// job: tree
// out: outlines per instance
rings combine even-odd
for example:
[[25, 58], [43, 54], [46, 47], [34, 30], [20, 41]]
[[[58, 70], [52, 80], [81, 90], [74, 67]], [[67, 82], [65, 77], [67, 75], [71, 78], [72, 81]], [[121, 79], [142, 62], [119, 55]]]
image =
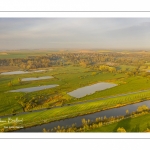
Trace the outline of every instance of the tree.
[[43, 132], [47, 132], [48, 131], [44, 128], [43, 127]]
[[145, 105], [141, 105], [143, 106], [139, 106], [137, 109], [137, 112], [147, 111], [149, 108]]
[[83, 118], [82, 121], [82, 125], [85, 126], [87, 125], [87, 122], [85, 118]]
[[9, 87], [13, 85], [11, 80], [8, 84]]
[[117, 130], [117, 132], [126, 132], [126, 131], [123, 127], [119, 127]]
[[107, 121], [107, 117], [105, 115], [103, 119], [104, 121], [105, 123]]
[[81, 64], [80, 65], [84, 67], [87, 67], [87, 63], [83, 61], [79, 63]]
[[126, 113], [127, 116], [129, 114], [129, 110], [127, 108]]
[[116, 68], [112, 67], [110, 67], [108, 68], [109, 72], [113, 73], [116, 72]]
[[14, 109], [12, 109], [12, 114], [15, 114], [16, 112], [16, 110]]
[[21, 79], [19, 78], [18, 77], [18, 82], [21, 83]]

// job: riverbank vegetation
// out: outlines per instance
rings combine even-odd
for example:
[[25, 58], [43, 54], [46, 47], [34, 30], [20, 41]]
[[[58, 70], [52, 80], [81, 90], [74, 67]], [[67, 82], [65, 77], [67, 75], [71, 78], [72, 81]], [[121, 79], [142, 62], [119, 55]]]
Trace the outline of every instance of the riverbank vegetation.
[[141, 105], [143, 106], [139, 106], [135, 112], [128, 113], [124, 116], [115, 116], [117, 117], [112, 116], [108, 118], [106, 116], [95, 118], [94, 122], [89, 119], [87, 119], [87, 120], [83, 118], [82, 121], [82, 126], [77, 128], [75, 123], [68, 127], [60, 126], [58, 124], [58, 126], [51, 129], [43, 129], [43, 132], [149, 132], [150, 126], [150, 109], [145, 105]]

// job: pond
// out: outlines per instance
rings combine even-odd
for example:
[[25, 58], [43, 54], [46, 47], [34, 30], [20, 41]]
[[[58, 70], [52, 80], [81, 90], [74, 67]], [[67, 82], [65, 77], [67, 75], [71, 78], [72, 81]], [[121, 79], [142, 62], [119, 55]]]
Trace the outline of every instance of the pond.
[[4, 72], [0, 74], [3, 75], [10, 75], [23, 74], [31, 73], [36, 72], [42, 72], [47, 70], [36, 70], [34, 71], [18, 71]]
[[95, 93], [96, 91], [100, 91], [103, 90], [117, 86], [117, 84], [109, 83], [105, 82], [102, 82], [88, 86], [84, 86], [86, 87], [79, 88], [73, 91], [68, 93], [69, 95], [77, 98], [80, 98], [85, 96], [88, 95]]
[[53, 88], [57, 86], [60, 86], [58, 85], [43, 85], [45, 86], [41, 86], [35, 87], [25, 88], [14, 90], [8, 91], [11, 92], [32, 92], [41, 90], [46, 89]]
[[47, 70], [37, 70], [35, 71], [30, 71], [33, 72], [42, 72]]
[[130, 113], [137, 110], [138, 106], [146, 105], [146, 106], [150, 107], [150, 100], [146, 101], [134, 104], [128, 105], [122, 107], [116, 108], [111, 109], [99, 112], [98, 112], [91, 114], [80, 116], [68, 119], [60, 120], [61, 121], [56, 121], [49, 123], [45, 124], [32, 127], [28, 128], [21, 129], [14, 132], [42, 132], [43, 128], [50, 129], [51, 129], [58, 126], [58, 125], [61, 126], [67, 127], [65, 126], [70, 126], [75, 123], [76, 123], [76, 126], [79, 127], [82, 125], [82, 119], [85, 118], [86, 120], [89, 119], [92, 121], [93, 121], [97, 118], [99, 117], [103, 117], [106, 116], [107, 118], [113, 116], [117, 116], [124, 115], [126, 114], [126, 110], [128, 109]]
[[33, 81], [37, 80], [50, 79], [54, 77], [51, 76], [45, 76], [41, 77], [36, 77], [26, 78], [22, 78], [21, 81]]

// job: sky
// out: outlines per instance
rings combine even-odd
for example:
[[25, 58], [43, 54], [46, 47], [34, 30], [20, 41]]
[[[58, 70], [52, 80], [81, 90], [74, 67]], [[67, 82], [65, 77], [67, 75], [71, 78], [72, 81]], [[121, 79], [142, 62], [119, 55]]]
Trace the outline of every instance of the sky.
[[50, 48], [59, 49], [139, 49], [143, 49], [150, 50], [150, 18], [0, 18], [0, 50], [13, 49], [46, 49]]

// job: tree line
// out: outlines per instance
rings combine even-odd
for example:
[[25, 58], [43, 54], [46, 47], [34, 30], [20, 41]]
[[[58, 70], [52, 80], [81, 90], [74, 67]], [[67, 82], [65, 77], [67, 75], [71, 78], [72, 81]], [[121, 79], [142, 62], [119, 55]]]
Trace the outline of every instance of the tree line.
[[[58, 125], [58, 126], [53, 128], [50, 130], [48, 130], [44, 128], [43, 131], [44, 132], [84, 132], [94, 129], [96, 129], [109, 124], [121, 121], [121, 120], [131, 117], [136, 117], [143, 114], [150, 113], [150, 109], [145, 105], [141, 105], [143, 106], [139, 106], [136, 111], [134, 111], [130, 113], [129, 114], [129, 110], [126, 110], [126, 115], [122, 116], [112, 116], [107, 118], [106, 116], [102, 117], [99, 117], [97, 118], [93, 121], [92, 121], [89, 119], [86, 120], [84, 117], [81, 121], [82, 121], [82, 126], [77, 128], [76, 123], [75, 123], [70, 126], [66, 127], [62, 126], [62, 127]], [[127, 131], [123, 128], [125, 127], [118, 127], [118, 129], [114, 132], [125, 132]], [[150, 127], [146, 129], [145, 132], [150, 132], [149, 129]]]
[[100, 65], [105, 65], [113, 67], [117, 67], [119, 65], [130, 65], [137, 66], [137, 70], [140, 66], [145, 66], [145, 68], [147, 67], [146, 62], [149, 62], [149, 58], [150, 54], [146, 54], [132, 53], [126, 54], [122, 53], [112, 52], [106, 53], [108, 52], [102, 53], [94, 52], [93, 50], [93, 53], [84, 53], [78, 52], [74, 53], [72, 52], [56, 53], [48, 54], [44, 56], [28, 56], [27, 58], [23, 58], [5, 59], [0, 59], [0, 66], [18, 66], [23, 69], [32, 69], [48, 67], [55, 66], [74, 65], [86, 67], [90, 67], [90, 66], [94, 67], [99, 68]]

